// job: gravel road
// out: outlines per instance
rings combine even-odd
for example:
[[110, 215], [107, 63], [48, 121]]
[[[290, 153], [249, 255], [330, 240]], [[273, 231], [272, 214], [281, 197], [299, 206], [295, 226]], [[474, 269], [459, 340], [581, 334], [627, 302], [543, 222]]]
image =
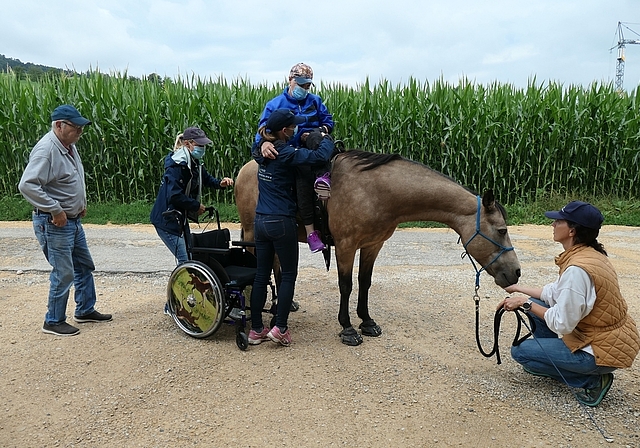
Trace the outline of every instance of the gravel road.
[[[487, 447], [591, 447], [607, 445], [599, 429], [614, 439], [609, 446], [640, 447], [640, 365], [618, 372], [613, 387], [599, 408], [585, 410], [579, 406], [569, 389], [556, 382], [527, 375], [510, 358], [507, 351], [515, 329], [514, 319], [505, 318], [500, 338], [502, 365], [479, 354], [474, 337], [474, 271], [469, 261], [461, 258], [456, 234], [448, 229], [398, 230], [385, 245], [376, 265], [371, 293], [371, 313], [384, 331], [380, 338], [367, 338], [360, 347], [347, 347], [339, 342], [337, 316], [339, 301], [335, 260], [327, 273], [321, 255], [308, 253], [301, 244], [300, 274], [295, 295], [302, 309], [290, 316], [293, 344], [287, 348], [268, 343], [238, 351], [232, 327], [224, 326], [206, 341], [186, 337], [162, 311], [168, 276], [175, 264], [151, 226], [84, 226], [97, 269], [98, 310], [115, 314], [112, 323], [82, 324], [80, 335], [70, 338], [53, 337], [40, 331], [45, 311], [49, 268], [37, 245], [30, 223], [0, 223], [0, 355], [4, 361], [0, 366], [0, 447], [172, 447], [176, 446], [391, 447], [470, 446]], [[551, 226], [519, 226], [509, 230], [523, 269], [522, 283], [539, 285], [554, 280], [558, 272], [552, 259], [562, 249], [551, 239]], [[616, 268], [632, 315], [640, 322], [640, 228], [606, 226], [600, 235]], [[505, 293], [484, 273], [480, 284], [482, 343], [489, 347], [494, 308]], [[229, 225], [234, 239], [238, 239], [238, 225]], [[357, 323], [352, 299], [352, 320]]]

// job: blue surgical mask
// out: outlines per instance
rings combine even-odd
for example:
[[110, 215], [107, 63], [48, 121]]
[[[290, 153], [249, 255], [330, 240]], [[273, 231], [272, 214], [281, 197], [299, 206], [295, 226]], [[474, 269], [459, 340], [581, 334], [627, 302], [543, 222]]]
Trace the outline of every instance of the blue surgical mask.
[[298, 85], [295, 85], [291, 94], [293, 98], [299, 101], [305, 99], [308, 94], [308, 91]]
[[194, 146], [193, 150], [192, 150], [191, 154], [195, 159], [200, 160], [203, 156], [205, 153], [205, 148], [200, 146]]

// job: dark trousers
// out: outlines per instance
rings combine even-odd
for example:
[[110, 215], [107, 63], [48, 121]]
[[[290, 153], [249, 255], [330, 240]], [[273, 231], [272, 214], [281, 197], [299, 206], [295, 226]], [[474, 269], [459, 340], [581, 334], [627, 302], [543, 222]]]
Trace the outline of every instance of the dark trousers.
[[252, 328], [257, 331], [263, 328], [262, 313], [267, 298], [267, 286], [271, 277], [274, 255], [278, 255], [282, 271], [281, 283], [278, 289], [278, 296], [276, 320], [276, 325], [283, 330], [287, 328], [289, 315], [294, 294], [295, 284], [297, 276], [299, 250], [297, 238], [297, 226], [295, 218], [281, 215], [266, 215], [256, 214], [254, 224], [257, 265], [257, 270], [250, 299]]
[[314, 224], [314, 207], [315, 193], [313, 188], [315, 180], [315, 171], [309, 166], [300, 166], [296, 168], [296, 188], [298, 212], [302, 221], [305, 226]]

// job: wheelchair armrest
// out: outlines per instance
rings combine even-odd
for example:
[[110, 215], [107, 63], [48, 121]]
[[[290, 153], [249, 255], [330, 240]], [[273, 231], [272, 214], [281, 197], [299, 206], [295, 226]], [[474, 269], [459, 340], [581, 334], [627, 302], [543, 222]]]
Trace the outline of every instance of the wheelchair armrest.
[[230, 243], [234, 246], [243, 247], [255, 247], [255, 242], [251, 241], [233, 241]]
[[229, 253], [229, 248], [219, 248], [199, 247], [196, 247], [192, 248], [192, 253], [201, 253], [212, 254], [225, 255]]

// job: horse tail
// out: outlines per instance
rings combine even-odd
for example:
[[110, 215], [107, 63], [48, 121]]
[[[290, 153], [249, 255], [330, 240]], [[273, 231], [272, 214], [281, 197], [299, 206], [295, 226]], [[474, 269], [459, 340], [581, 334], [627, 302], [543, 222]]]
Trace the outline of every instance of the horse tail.
[[401, 160], [404, 158], [397, 154], [381, 154], [363, 151], [361, 150], [348, 150], [342, 154], [343, 156], [343, 160], [348, 159], [353, 160], [356, 167], [359, 167], [361, 171], [371, 170], [395, 160]]

